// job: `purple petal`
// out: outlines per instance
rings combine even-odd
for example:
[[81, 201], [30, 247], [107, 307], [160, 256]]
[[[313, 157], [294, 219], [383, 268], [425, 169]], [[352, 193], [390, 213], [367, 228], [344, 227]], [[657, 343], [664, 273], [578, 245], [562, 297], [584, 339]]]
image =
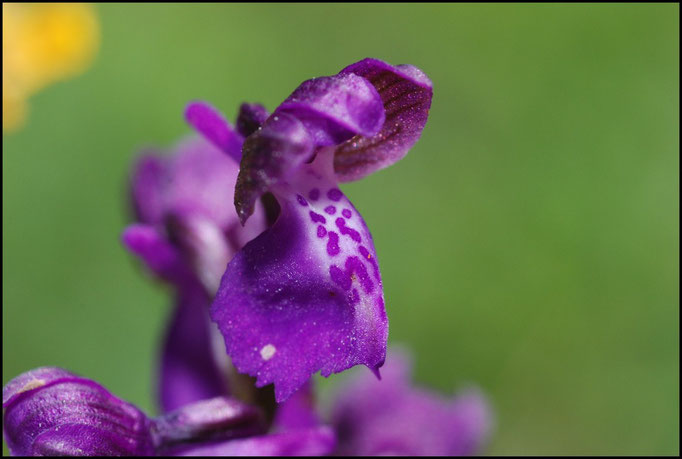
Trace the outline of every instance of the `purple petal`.
[[374, 87], [367, 80], [352, 73], [316, 78], [304, 82], [277, 108], [275, 113], [288, 113], [299, 119], [304, 125], [317, 146], [336, 145], [356, 135], [371, 137], [379, 132], [384, 122], [384, 110], [381, 98]]
[[265, 121], [268, 118], [269, 114], [265, 107], [259, 104], [255, 104], [244, 103], [240, 107], [236, 123], [236, 127], [239, 133], [245, 138], [255, 132]]
[[334, 420], [339, 438], [340, 454], [357, 455], [470, 455], [479, 452], [488, 434], [490, 426], [490, 410], [486, 401], [477, 389], [470, 389], [456, 397], [448, 399], [437, 394], [421, 389], [410, 387], [409, 363], [400, 354], [392, 351], [382, 372], [384, 377], [379, 381], [366, 374], [360, 375], [345, 387], [336, 403], [334, 411]]
[[131, 182], [132, 201], [135, 213], [139, 221], [143, 223], [154, 224], [161, 222], [164, 210], [164, 198], [162, 192], [167, 171], [166, 169], [167, 165], [163, 158], [155, 154], [149, 153], [144, 153], [137, 161], [134, 167]]
[[57, 368], [40, 368], [21, 375], [13, 380], [3, 389], [4, 431], [10, 453], [16, 455], [153, 455], [153, 447], [147, 417], [136, 407], [115, 397], [97, 383]]
[[241, 158], [241, 148], [243, 140], [240, 134], [234, 131], [230, 124], [219, 111], [206, 102], [197, 101], [189, 104], [185, 110], [185, 115], [186, 121], [207, 139], [225, 153], [226, 153], [238, 163]]
[[[277, 402], [285, 400], [319, 370], [325, 377], [359, 364], [378, 369], [383, 364], [388, 330], [379, 270], [371, 236], [360, 214], [336, 186], [333, 178], [331, 150], [319, 153], [313, 163], [301, 166], [300, 171], [285, 184], [272, 189], [281, 206], [281, 213], [274, 225], [242, 249], [229, 264], [211, 308], [211, 317], [218, 325], [225, 339], [227, 351], [239, 371], [256, 377], [258, 387], [274, 382]], [[324, 209], [335, 208], [334, 215], [329, 215]]]
[[166, 413], [188, 404], [228, 393], [228, 384], [215, 359], [211, 339], [211, 323], [208, 316], [209, 297], [202, 287], [195, 284], [179, 289], [177, 305], [165, 338], [159, 380], [161, 409]]
[[246, 221], [253, 212], [255, 204], [259, 197], [272, 187], [285, 181], [297, 171], [312, 156], [314, 145], [303, 124], [295, 117], [283, 113], [271, 116], [262, 128], [247, 138], [244, 143], [242, 160], [235, 190], [234, 201], [237, 212], [242, 223]]
[[178, 282], [191, 275], [181, 260], [181, 256], [177, 249], [162, 236], [155, 227], [149, 225], [139, 224], [132, 224], [125, 229], [121, 237], [124, 246], [132, 253], [136, 255], [147, 265], [150, 270], [158, 276], [170, 282]]
[[315, 404], [315, 395], [312, 386], [312, 381], [308, 381], [303, 387], [296, 392], [284, 402], [278, 405], [273, 425], [277, 431], [286, 431], [316, 427], [320, 425], [320, 420], [317, 414]]
[[192, 448], [198, 443], [211, 443], [260, 434], [265, 431], [262, 414], [255, 408], [244, 404], [235, 399], [224, 397], [216, 397], [187, 405], [165, 415], [153, 420], [152, 430], [158, 453], [167, 454], [173, 454], [182, 451], [188, 447]]
[[184, 456], [319, 456], [331, 454], [335, 447], [336, 441], [333, 431], [326, 427], [316, 427], [318, 428], [303, 429], [267, 435], [258, 436], [225, 442], [199, 446], [186, 450], [178, 454]]
[[190, 213], [183, 215], [172, 213], [166, 217], [166, 226], [169, 238], [181, 253], [184, 261], [196, 275], [207, 291], [212, 293], [217, 290], [220, 280], [229, 260], [234, 255], [234, 250], [230, 245], [222, 230], [211, 220], [200, 214]]
[[356, 180], [395, 163], [403, 157], [419, 138], [427, 120], [433, 92], [431, 81], [423, 72], [414, 66], [406, 65], [393, 66], [377, 59], [368, 58], [351, 65], [342, 70], [339, 75], [354, 74], [365, 78], [373, 84], [381, 97], [385, 111], [385, 121], [380, 132], [373, 136], [357, 135], [336, 148], [334, 168], [339, 181], [344, 182]]

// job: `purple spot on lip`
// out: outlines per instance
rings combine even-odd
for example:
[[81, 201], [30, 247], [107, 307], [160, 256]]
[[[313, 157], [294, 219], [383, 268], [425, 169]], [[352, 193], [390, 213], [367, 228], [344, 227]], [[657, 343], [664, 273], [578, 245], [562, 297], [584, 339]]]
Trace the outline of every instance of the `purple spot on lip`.
[[336, 213], [336, 207], [332, 205], [328, 206], [323, 210], [327, 213], [327, 214], [332, 215]]
[[[330, 275], [333, 282], [340, 286], [345, 290], [349, 290], [352, 286], [353, 280], [359, 279], [364, 291], [369, 294], [373, 291], [374, 284], [372, 282], [362, 261], [358, 257], [352, 256], [346, 259], [345, 264], [345, 269], [342, 269], [333, 264], [330, 268]], [[352, 296], [353, 303], [357, 303], [360, 299], [360, 295], [357, 289], [354, 289]]]
[[313, 223], [321, 223], [325, 225], [326, 221], [325, 217], [313, 211], [310, 211], [309, 214], [311, 219]]
[[296, 195], [297, 201], [298, 201], [300, 205], [304, 206], [308, 206], [308, 202], [306, 201], [304, 197], [299, 194]]
[[346, 272], [339, 268], [335, 265], [331, 265], [329, 270], [330, 276], [333, 282], [340, 286], [345, 290], [349, 290], [352, 285], [352, 280], [350, 276]]
[[310, 200], [315, 201], [318, 199], [319, 199], [320, 194], [320, 190], [316, 188], [315, 188], [311, 190], [310, 191], [308, 195]]
[[369, 252], [364, 246], [359, 246], [359, 251], [363, 258], [369, 261], [373, 268], [375, 277], [378, 281], [380, 281], [380, 277], [378, 265], [375, 258]]
[[320, 225], [320, 226], [317, 227], [317, 235], [319, 238], [323, 238], [326, 236], [327, 232], [325, 228], [325, 227]]
[[357, 275], [366, 293], [372, 293], [374, 285], [369, 276], [366, 268], [363, 262], [357, 257], [352, 256], [347, 258], [345, 264], [346, 270], [346, 274], [350, 276], [352, 281], [354, 272]]
[[351, 218], [352, 214], [352, 212], [348, 209], [343, 209], [342, 214], [345, 218]]
[[352, 291], [352, 295], [351, 300], [352, 304], [357, 304], [360, 300], [360, 298], [358, 290], [354, 288]]
[[327, 252], [331, 257], [336, 255], [341, 251], [338, 245], [339, 239], [338, 234], [330, 230], [328, 233], [329, 238], [327, 244]]
[[328, 191], [327, 195], [330, 200], [335, 201], [339, 201], [342, 197], [343, 195], [339, 189], [333, 188]]
[[360, 236], [359, 232], [351, 228], [346, 227], [346, 223], [344, 219], [339, 217], [335, 221], [336, 224], [341, 234], [350, 236], [354, 241], [358, 242], [362, 242], [361, 236]]

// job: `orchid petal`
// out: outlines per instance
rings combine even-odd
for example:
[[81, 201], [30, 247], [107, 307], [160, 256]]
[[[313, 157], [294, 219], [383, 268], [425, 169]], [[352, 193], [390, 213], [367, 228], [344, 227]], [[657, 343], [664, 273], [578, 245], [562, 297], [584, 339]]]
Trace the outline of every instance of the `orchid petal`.
[[317, 427], [315, 428], [303, 429], [273, 434], [265, 435], [194, 447], [177, 454], [181, 456], [319, 456], [331, 454], [334, 450], [336, 443], [334, 432], [327, 427]]
[[164, 209], [164, 198], [162, 192], [167, 171], [167, 166], [166, 161], [155, 153], [148, 152], [140, 156], [133, 167], [133, 172], [131, 180], [132, 201], [136, 216], [142, 223], [158, 223], [162, 220]]
[[136, 407], [115, 397], [99, 384], [58, 368], [47, 367], [30, 371], [19, 376], [5, 386], [3, 393], [4, 420], [3, 427], [9, 450], [14, 455], [151, 455], [154, 451], [147, 417]]
[[381, 98], [372, 84], [365, 79], [351, 73], [315, 78], [304, 82], [278, 107], [275, 113], [288, 113], [299, 119], [304, 125], [317, 146], [337, 145], [355, 135], [372, 136], [378, 133], [384, 122], [384, 110]]
[[173, 455], [181, 454], [186, 448], [194, 448], [197, 443], [211, 443], [261, 434], [265, 431], [262, 413], [257, 409], [232, 398], [224, 397], [215, 397], [183, 406], [152, 421], [152, 431], [157, 449], [157, 453]]
[[305, 165], [286, 183], [272, 189], [280, 204], [282, 212], [274, 225], [244, 247], [229, 264], [211, 308], [211, 317], [218, 325], [225, 339], [227, 351], [239, 371], [256, 377], [258, 387], [274, 382], [277, 402], [285, 400], [319, 370], [325, 377], [362, 363], [375, 370], [383, 364], [388, 330], [379, 270], [371, 236], [361, 216], [335, 184], [332, 168], [333, 151], [320, 151], [313, 163]]
[[404, 157], [419, 138], [427, 120], [433, 92], [432, 84], [428, 77], [419, 69], [410, 65], [393, 66], [377, 59], [368, 58], [351, 65], [341, 71], [340, 75], [353, 74], [363, 77], [373, 84], [380, 95], [385, 111], [385, 121], [381, 130], [378, 134], [370, 136], [359, 134], [337, 147], [335, 155], [334, 168], [339, 181], [344, 182], [356, 180], [391, 165]]
[[343, 388], [334, 408], [334, 422], [339, 436], [340, 454], [355, 455], [471, 455], [479, 452], [488, 435], [491, 423], [490, 407], [478, 389], [469, 389], [450, 399], [423, 389], [410, 387], [410, 363], [402, 354], [392, 351], [382, 372], [382, 380], [378, 381], [368, 375], [360, 375]]
[[165, 336], [159, 379], [160, 403], [163, 412], [168, 412], [197, 401], [227, 394], [228, 386], [225, 375], [221, 371], [214, 357], [211, 330], [212, 325], [208, 316], [209, 297], [201, 286], [194, 284], [179, 289], [177, 305]]
[[124, 246], [132, 253], [138, 256], [147, 266], [152, 272], [161, 278], [170, 282], [178, 282], [191, 274], [184, 265], [179, 252], [154, 226], [142, 224], [132, 224], [125, 229], [121, 237]]
[[242, 136], [235, 131], [230, 124], [218, 110], [206, 102], [199, 101], [188, 104], [185, 110], [185, 117], [186, 121], [208, 140], [225, 153], [226, 153], [238, 163], [241, 158], [241, 147], [243, 140]]

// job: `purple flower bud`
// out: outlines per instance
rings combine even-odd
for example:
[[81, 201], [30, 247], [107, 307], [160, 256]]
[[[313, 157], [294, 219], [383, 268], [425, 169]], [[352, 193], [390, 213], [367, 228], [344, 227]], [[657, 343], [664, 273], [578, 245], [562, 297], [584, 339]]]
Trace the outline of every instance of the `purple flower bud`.
[[10, 381], [3, 390], [4, 432], [9, 450], [14, 455], [61, 455], [84, 456], [106, 455], [110, 456], [151, 455], [154, 450], [149, 421], [145, 415], [135, 406], [117, 398], [97, 383], [55, 367], [44, 367], [27, 372]]

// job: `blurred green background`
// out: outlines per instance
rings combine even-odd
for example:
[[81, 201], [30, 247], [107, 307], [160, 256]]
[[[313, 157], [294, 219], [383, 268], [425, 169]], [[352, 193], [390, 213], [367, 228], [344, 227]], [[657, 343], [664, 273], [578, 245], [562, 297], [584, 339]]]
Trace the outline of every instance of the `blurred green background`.
[[[304, 79], [331, 74], [366, 56], [419, 66], [433, 79], [435, 89], [432, 110], [421, 140], [403, 162], [344, 188], [372, 229], [382, 269], [392, 341], [414, 349], [417, 381], [446, 393], [473, 381], [488, 393], [498, 418], [487, 454], [676, 454], [679, 450], [679, 173], [679, 6], [671, 4], [341, 5], [96, 5], [101, 25], [101, 48], [92, 67], [79, 77], [50, 86], [30, 99], [29, 121], [19, 132], [3, 136], [3, 383], [34, 366], [59, 365], [97, 380], [121, 397], [153, 412], [152, 379], [158, 343], [170, 305], [169, 292], [153, 282], [118, 242], [128, 218], [126, 183], [129, 166], [140, 146], [169, 146], [190, 131], [181, 118], [184, 104], [194, 98], [209, 100], [233, 119], [240, 101], [259, 101], [272, 109]], [[342, 377], [321, 381], [327, 390]]]

